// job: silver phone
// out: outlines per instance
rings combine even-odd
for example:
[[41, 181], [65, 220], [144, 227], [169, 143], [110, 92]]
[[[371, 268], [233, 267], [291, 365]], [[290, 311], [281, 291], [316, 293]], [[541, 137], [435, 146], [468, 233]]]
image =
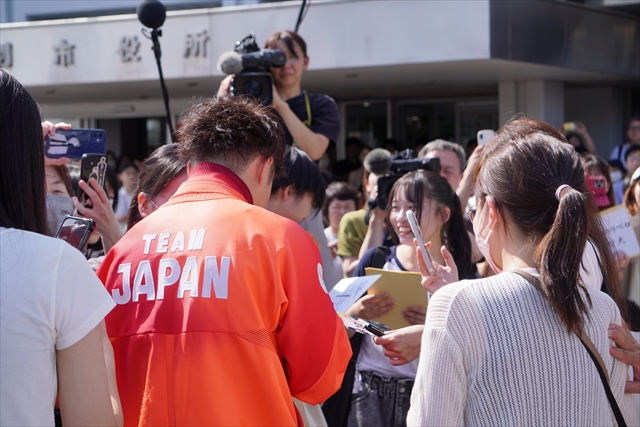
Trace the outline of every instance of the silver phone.
[[413, 233], [417, 240], [424, 259], [427, 265], [427, 268], [430, 274], [435, 276], [436, 274], [435, 268], [433, 266], [431, 258], [428, 252], [425, 247], [425, 242], [417, 222], [415, 215], [411, 210], [407, 210], [406, 215]]

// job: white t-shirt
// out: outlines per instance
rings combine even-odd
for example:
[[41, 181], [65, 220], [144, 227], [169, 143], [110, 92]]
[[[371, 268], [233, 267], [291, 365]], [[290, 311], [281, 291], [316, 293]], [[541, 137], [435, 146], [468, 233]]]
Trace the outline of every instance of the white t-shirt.
[[34, 426], [54, 426], [53, 410], [57, 388], [56, 351], [72, 346], [84, 337], [99, 324], [115, 304], [81, 253], [63, 241], [34, 233], [0, 227], [0, 425], [13, 426], [25, 425]]
[[583, 279], [584, 285], [596, 290], [601, 290], [603, 279], [602, 272], [595, 247], [590, 241], [587, 241], [581, 261], [580, 277]]

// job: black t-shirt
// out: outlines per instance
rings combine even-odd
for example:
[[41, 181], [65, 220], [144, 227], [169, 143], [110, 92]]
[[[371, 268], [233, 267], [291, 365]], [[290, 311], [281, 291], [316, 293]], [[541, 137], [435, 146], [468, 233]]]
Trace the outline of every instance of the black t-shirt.
[[[322, 94], [312, 94], [308, 93], [309, 102], [311, 111], [311, 123], [310, 128], [313, 132], [321, 134], [327, 137], [334, 143], [337, 141], [340, 129], [340, 115], [338, 107], [335, 101], [329, 96]], [[297, 96], [287, 100], [289, 106], [296, 116], [303, 122], [308, 119], [304, 93], [303, 92]], [[286, 142], [289, 146], [294, 142], [285, 124], [286, 138]]]

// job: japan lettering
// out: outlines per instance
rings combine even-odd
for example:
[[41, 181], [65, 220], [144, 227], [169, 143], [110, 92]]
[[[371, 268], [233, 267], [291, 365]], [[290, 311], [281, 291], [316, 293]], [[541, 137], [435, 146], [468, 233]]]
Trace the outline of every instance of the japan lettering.
[[[162, 300], [168, 292], [175, 292], [177, 298], [183, 299], [188, 290], [190, 297], [211, 298], [213, 288], [213, 296], [218, 299], [228, 299], [228, 281], [231, 262], [231, 258], [227, 256], [218, 257], [214, 256], [198, 257], [190, 256], [178, 259], [170, 257], [162, 258], [159, 262], [157, 270], [153, 271], [149, 260], [142, 260], [135, 268], [135, 273], [131, 263], [123, 263], [119, 265], [117, 270], [119, 278], [116, 283], [121, 283], [121, 287], [112, 290], [112, 296], [115, 302], [120, 305], [132, 302]], [[180, 231], [173, 235], [169, 233], [151, 234], [143, 235], [144, 246], [143, 255], [149, 255], [153, 249], [155, 254], [172, 253], [182, 253], [186, 251], [202, 251], [206, 229], [190, 230], [185, 243], [185, 232]], [[201, 281], [200, 273], [201, 269], [203, 272]], [[204, 265], [199, 265], [199, 259]]]

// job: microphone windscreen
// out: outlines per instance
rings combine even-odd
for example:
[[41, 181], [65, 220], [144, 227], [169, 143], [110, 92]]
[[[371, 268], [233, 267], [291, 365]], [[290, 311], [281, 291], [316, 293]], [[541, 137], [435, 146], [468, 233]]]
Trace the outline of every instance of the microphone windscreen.
[[166, 9], [164, 5], [157, 0], [142, 0], [137, 8], [137, 13], [139, 21], [146, 27], [153, 29], [156, 29], [162, 26], [166, 17]]
[[242, 62], [242, 57], [237, 53], [233, 51], [229, 51], [224, 53], [219, 57], [217, 65], [219, 70], [227, 75], [232, 74], [238, 74], [242, 71], [243, 67]]
[[366, 170], [377, 175], [383, 175], [388, 171], [391, 166], [392, 162], [392, 155], [388, 150], [380, 148], [376, 148], [369, 152], [364, 159], [363, 163]]

